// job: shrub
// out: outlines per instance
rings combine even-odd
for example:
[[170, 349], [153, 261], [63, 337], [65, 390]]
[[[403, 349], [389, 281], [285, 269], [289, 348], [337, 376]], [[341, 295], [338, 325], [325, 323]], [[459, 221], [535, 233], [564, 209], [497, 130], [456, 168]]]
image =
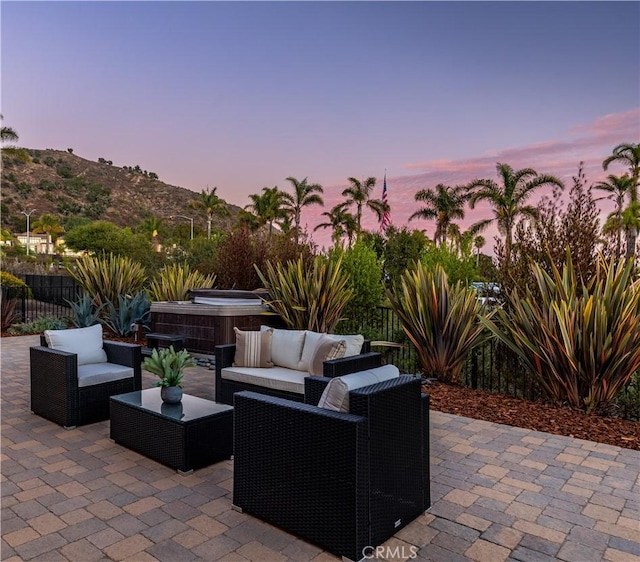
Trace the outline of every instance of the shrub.
[[186, 300], [188, 295], [189, 290], [196, 288], [212, 288], [215, 282], [215, 275], [204, 275], [197, 271], [191, 270], [189, 265], [172, 264], [167, 266], [150, 284], [148, 290], [149, 295], [152, 301], [177, 301]]
[[146, 279], [146, 270], [140, 265], [127, 257], [111, 255], [103, 258], [96, 258], [85, 256], [77, 261], [75, 269], [67, 267], [68, 273], [89, 295], [97, 306], [107, 302], [116, 303], [121, 295], [131, 295], [140, 291]]
[[60, 318], [49, 316], [43, 316], [31, 322], [14, 324], [8, 331], [9, 334], [16, 335], [39, 334], [47, 330], [53, 330], [64, 329], [67, 327], [65, 322]]
[[602, 258], [598, 261], [596, 275], [588, 282], [579, 282], [570, 257], [567, 253], [567, 260], [561, 274], [554, 265], [550, 276], [537, 264], [531, 265], [537, 286], [536, 294], [529, 288], [523, 298], [515, 290], [508, 294], [509, 312], [500, 310], [497, 323], [485, 321], [486, 326], [520, 358], [524, 366], [535, 376], [546, 395], [557, 404], [567, 403], [572, 407], [590, 412], [607, 409], [618, 393], [640, 366], [640, 280], [633, 280], [633, 261], [607, 262]]
[[0, 271], [0, 284], [2, 287], [2, 293], [8, 298], [15, 298], [21, 296], [24, 288], [27, 287], [26, 283], [21, 279], [6, 271]]
[[146, 292], [140, 291], [132, 296], [123, 295], [119, 295], [115, 302], [109, 301], [106, 302], [106, 313], [103, 322], [115, 335], [126, 337], [133, 335], [135, 331], [135, 324], [141, 323], [148, 328], [150, 323], [150, 305]]
[[91, 326], [100, 322], [100, 315], [105, 306], [105, 304], [98, 305], [97, 307], [87, 292], [84, 292], [81, 298], [74, 302], [65, 299], [72, 311], [70, 318], [71, 323], [78, 328]]
[[20, 319], [20, 315], [15, 309], [18, 302], [16, 298], [8, 298], [4, 295], [4, 290], [0, 292], [0, 330], [4, 332], [12, 326], [16, 322]]
[[338, 250], [333, 254], [332, 260], [342, 256], [342, 268], [350, 278], [350, 286], [353, 291], [353, 297], [345, 308], [345, 320], [340, 323], [340, 331], [347, 333], [362, 332], [361, 326], [357, 325], [353, 320], [363, 316], [364, 312], [371, 311], [381, 304], [384, 292], [382, 281], [382, 264], [375, 252], [369, 245], [362, 240], [358, 240], [352, 247], [344, 251]]
[[341, 268], [341, 257], [334, 261], [318, 256], [314, 260], [311, 268], [305, 267], [301, 258], [295, 262], [291, 261], [286, 264], [267, 262], [264, 274], [256, 267], [257, 273], [269, 294], [270, 300], [268, 304], [277, 312], [288, 327], [294, 329], [305, 329], [321, 332], [332, 333], [342, 316], [343, 311], [353, 296], [353, 290], [349, 285], [349, 277]]
[[484, 316], [489, 316], [493, 313], [479, 303], [475, 290], [460, 282], [450, 285], [444, 269], [441, 265], [436, 265], [433, 271], [422, 264], [416, 263], [401, 276], [400, 287], [393, 291], [387, 291], [391, 306], [400, 319], [404, 332], [416, 348], [423, 373], [429, 377], [434, 377], [444, 382], [460, 383], [460, 376], [465, 360], [472, 349], [482, 344], [488, 337], [479, 320]]

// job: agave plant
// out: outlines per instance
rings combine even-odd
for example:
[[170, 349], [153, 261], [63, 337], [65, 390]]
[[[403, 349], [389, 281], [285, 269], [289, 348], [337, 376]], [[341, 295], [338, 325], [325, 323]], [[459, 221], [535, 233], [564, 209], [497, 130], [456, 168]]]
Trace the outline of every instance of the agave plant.
[[0, 291], [0, 330], [5, 331], [21, 318], [21, 314], [16, 311], [16, 306], [18, 301], [17, 298], [8, 298], [5, 294], [5, 290]]
[[121, 295], [131, 295], [140, 291], [147, 277], [144, 267], [127, 256], [117, 256], [111, 254], [101, 258], [86, 256], [77, 261], [75, 269], [68, 268], [69, 275], [86, 291], [97, 306], [108, 302], [116, 303]]
[[482, 344], [489, 336], [479, 321], [481, 317], [489, 317], [494, 313], [481, 304], [474, 289], [468, 287], [460, 282], [450, 286], [444, 269], [438, 264], [432, 272], [424, 264], [416, 263], [401, 275], [399, 290], [387, 292], [391, 306], [400, 319], [403, 330], [416, 348], [423, 373], [427, 376], [446, 382], [459, 383], [461, 371], [469, 352], [475, 347]]
[[349, 286], [349, 277], [341, 269], [342, 258], [330, 261], [318, 255], [314, 260], [311, 268], [305, 267], [301, 258], [296, 261], [290, 261], [285, 264], [267, 262], [265, 274], [256, 266], [257, 273], [268, 292], [270, 299], [268, 303], [289, 328], [313, 330], [319, 332], [333, 333], [345, 307], [353, 296], [353, 291]]
[[152, 301], [177, 301], [186, 300], [188, 295], [189, 290], [196, 288], [206, 288], [213, 287], [216, 279], [216, 275], [205, 275], [196, 270], [191, 270], [189, 265], [172, 264], [166, 267], [150, 284], [148, 290], [149, 295]]
[[119, 336], [127, 337], [132, 335], [135, 329], [135, 324], [139, 323], [144, 324], [148, 324], [150, 320], [150, 305], [146, 292], [140, 291], [130, 297], [126, 295], [119, 295], [117, 301], [117, 305], [110, 301], [106, 301], [106, 313], [103, 323], [115, 334]]
[[106, 307], [106, 302], [98, 306], [97, 307], [87, 292], [83, 292], [83, 296], [76, 301], [70, 301], [65, 299], [71, 309], [70, 321], [74, 326], [79, 328], [92, 326], [100, 322], [100, 317], [102, 310]]
[[185, 368], [196, 365], [188, 351], [184, 349], [176, 353], [172, 345], [168, 348], [159, 349], [153, 349], [151, 356], [146, 358], [141, 365], [143, 369], [156, 375], [161, 379], [155, 385], [162, 387], [171, 387], [176, 386], [181, 387]]
[[561, 273], [554, 266], [551, 276], [534, 263], [531, 267], [541, 296], [534, 298], [529, 290], [524, 298], [514, 291], [509, 296], [509, 305], [506, 310], [500, 312], [496, 323], [488, 319], [483, 323], [519, 357], [528, 370], [533, 373], [549, 398], [558, 404], [567, 403], [572, 407], [590, 412], [607, 407], [640, 366], [640, 280], [633, 280], [633, 260], [608, 263], [600, 256], [596, 274], [587, 284], [579, 283], [569, 254]]

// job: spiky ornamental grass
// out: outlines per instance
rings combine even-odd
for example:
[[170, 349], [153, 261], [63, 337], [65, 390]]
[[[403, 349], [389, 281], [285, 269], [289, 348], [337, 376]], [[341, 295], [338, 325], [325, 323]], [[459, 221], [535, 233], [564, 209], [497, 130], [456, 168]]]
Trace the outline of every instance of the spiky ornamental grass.
[[550, 276], [535, 263], [531, 266], [541, 297], [533, 298], [530, 290], [523, 298], [514, 291], [508, 296], [509, 304], [506, 310], [500, 312], [496, 322], [486, 319], [483, 324], [513, 351], [536, 378], [548, 397], [556, 403], [591, 412], [605, 409], [640, 366], [640, 279], [633, 280], [633, 260], [607, 263], [602, 257], [598, 260], [597, 273], [587, 284], [579, 283], [569, 254], [561, 274], [555, 266]]
[[344, 309], [353, 296], [353, 291], [349, 286], [349, 276], [341, 270], [342, 259], [328, 260], [321, 256], [316, 256], [310, 269], [303, 265], [303, 260], [289, 261], [286, 264], [267, 262], [264, 274], [256, 267], [257, 272], [264, 287], [268, 290], [270, 299], [268, 303], [275, 312], [279, 314], [287, 326], [292, 329], [305, 329], [320, 332], [333, 333], [342, 316]]
[[78, 260], [75, 265], [75, 269], [67, 268], [69, 275], [86, 291], [97, 306], [108, 302], [116, 303], [121, 295], [133, 295], [141, 290], [146, 279], [146, 272], [143, 266], [127, 257], [110, 254], [104, 257], [94, 257], [86, 256]]
[[422, 264], [416, 263], [408, 269], [400, 276], [400, 287], [395, 291], [386, 291], [393, 309], [400, 319], [404, 331], [416, 349], [424, 375], [446, 382], [459, 383], [461, 371], [468, 355], [473, 348], [483, 343], [490, 336], [478, 320], [483, 317], [489, 318], [493, 313], [478, 300], [476, 291], [459, 282], [450, 286], [444, 269], [438, 264], [433, 271]]
[[212, 288], [216, 279], [216, 275], [205, 275], [196, 270], [191, 270], [189, 264], [171, 264], [164, 268], [150, 284], [148, 290], [149, 295], [152, 301], [179, 301], [186, 300], [191, 289], [200, 288]]

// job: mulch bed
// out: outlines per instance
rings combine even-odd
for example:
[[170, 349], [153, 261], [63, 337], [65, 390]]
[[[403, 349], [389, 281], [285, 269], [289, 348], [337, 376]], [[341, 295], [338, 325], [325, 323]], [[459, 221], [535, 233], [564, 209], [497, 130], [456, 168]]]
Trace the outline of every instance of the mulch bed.
[[625, 420], [617, 418], [586, 414], [568, 407], [559, 407], [538, 401], [534, 402], [501, 394], [496, 394], [485, 391], [435, 382], [424, 386], [424, 391], [430, 395], [430, 406], [432, 410], [539, 431], [593, 441], [631, 449], [640, 450], [640, 422]]

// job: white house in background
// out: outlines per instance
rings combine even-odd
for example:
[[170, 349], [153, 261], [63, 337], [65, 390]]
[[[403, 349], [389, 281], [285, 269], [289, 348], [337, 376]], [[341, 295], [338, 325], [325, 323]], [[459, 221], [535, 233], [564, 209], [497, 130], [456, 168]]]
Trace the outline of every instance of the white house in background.
[[28, 253], [33, 255], [42, 254], [47, 254], [47, 241], [49, 245], [49, 254], [53, 254], [54, 247], [49, 234], [39, 233], [19, 233], [15, 235], [15, 237], [21, 245], [28, 249]]
[[[14, 236], [22, 246], [26, 248], [29, 244], [29, 255], [53, 255], [55, 254], [70, 257], [77, 257], [82, 255], [82, 253], [71, 250], [65, 247], [63, 238], [59, 238], [53, 243], [50, 235], [42, 233], [19, 233]], [[12, 241], [3, 241], [3, 245], [10, 245]]]

